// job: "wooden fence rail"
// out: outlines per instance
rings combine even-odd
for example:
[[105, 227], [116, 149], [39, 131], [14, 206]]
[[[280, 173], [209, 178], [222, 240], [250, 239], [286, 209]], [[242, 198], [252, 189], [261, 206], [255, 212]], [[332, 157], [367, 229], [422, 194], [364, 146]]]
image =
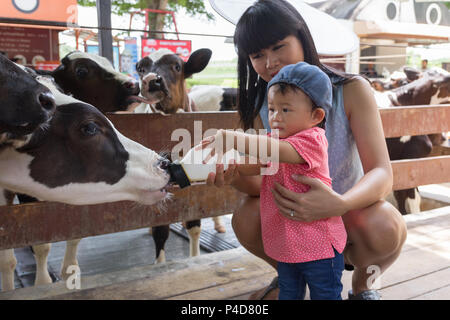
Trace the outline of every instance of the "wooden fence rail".
[[[145, 206], [127, 201], [85, 206], [75, 206], [49, 202], [0, 207], [0, 249], [22, 247], [28, 245], [74, 239], [147, 227], [226, 214], [232, 212], [242, 199], [243, 195], [231, 187], [216, 189], [199, 184], [182, 190], [175, 188], [171, 190], [175, 195], [174, 199], [163, 206]], [[118, 130], [128, 137], [156, 151], [170, 151], [180, 140], [171, 141], [172, 132], [177, 129], [184, 129], [191, 134], [191, 144], [201, 141], [201, 133], [211, 128], [239, 128], [238, 116], [236, 112], [206, 112], [204, 113], [188, 113], [165, 116], [157, 114], [113, 114], [107, 115]], [[394, 137], [444, 132], [450, 130], [450, 104], [437, 106], [402, 107], [380, 110], [385, 136]], [[393, 161], [394, 181], [394, 191], [424, 184], [450, 182], [450, 155], [431, 158]]]

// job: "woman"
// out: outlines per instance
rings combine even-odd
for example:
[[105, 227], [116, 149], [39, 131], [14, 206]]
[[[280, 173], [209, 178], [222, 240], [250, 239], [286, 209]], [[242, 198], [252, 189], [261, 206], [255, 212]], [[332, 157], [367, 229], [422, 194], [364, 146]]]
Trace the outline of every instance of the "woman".
[[[321, 64], [310, 33], [302, 17], [293, 6], [283, 0], [260, 0], [247, 9], [237, 24], [234, 39], [238, 54], [239, 95], [238, 100], [239, 112], [244, 129], [269, 127], [267, 120], [267, 84], [283, 66], [303, 61], [318, 66], [329, 76], [333, 86], [333, 104], [326, 116], [326, 134], [329, 144], [329, 161], [330, 173], [333, 180], [333, 190], [317, 179], [300, 176], [292, 178], [311, 187], [308, 192], [301, 194], [290, 191], [279, 184], [274, 187], [273, 194], [279, 211], [287, 218], [306, 222], [336, 216], [342, 216], [348, 236], [348, 241], [344, 254], [346, 263], [353, 266], [352, 291], [348, 298], [361, 299], [380, 299], [378, 292], [370, 289], [370, 281], [375, 279], [371, 271], [375, 265], [382, 274], [397, 258], [406, 237], [406, 226], [400, 213], [383, 199], [392, 189], [392, 171], [386, 146], [379, 112], [368, 81], [358, 76], [342, 73]], [[220, 164], [217, 169], [218, 175], [210, 174], [207, 181], [209, 185], [221, 186], [228, 183], [249, 196], [233, 214], [232, 226], [239, 241], [248, 251], [263, 259], [276, 268], [276, 262], [265, 255], [262, 243], [259, 210], [259, 196], [261, 177], [241, 177], [233, 165], [224, 174]], [[261, 298], [268, 293], [275, 293], [276, 280], [263, 292], [259, 292]]]

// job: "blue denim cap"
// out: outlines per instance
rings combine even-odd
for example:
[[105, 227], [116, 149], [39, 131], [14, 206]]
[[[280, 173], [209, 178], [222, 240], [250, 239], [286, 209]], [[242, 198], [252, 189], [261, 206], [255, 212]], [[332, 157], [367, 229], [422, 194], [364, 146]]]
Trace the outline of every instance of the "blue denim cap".
[[327, 112], [332, 108], [332, 84], [327, 74], [323, 72], [320, 68], [314, 65], [311, 65], [305, 62], [298, 62], [300, 63], [284, 66], [279, 72], [268, 84], [268, 89], [273, 85], [279, 83], [284, 83], [294, 85], [301, 89], [318, 107], [322, 107]]

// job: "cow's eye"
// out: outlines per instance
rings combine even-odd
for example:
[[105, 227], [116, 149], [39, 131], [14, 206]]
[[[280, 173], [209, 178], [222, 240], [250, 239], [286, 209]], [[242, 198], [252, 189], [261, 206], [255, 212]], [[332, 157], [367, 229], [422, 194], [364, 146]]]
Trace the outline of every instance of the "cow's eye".
[[100, 132], [98, 125], [94, 122], [88, 122], [81, 127], [81, 131], [83, 135], [88, 136], [93, 136]]
[[76, 69], [76, 74], [78, 78], [85, 78], [88, 74], [88, 69], [84, 67], [80, 67]]

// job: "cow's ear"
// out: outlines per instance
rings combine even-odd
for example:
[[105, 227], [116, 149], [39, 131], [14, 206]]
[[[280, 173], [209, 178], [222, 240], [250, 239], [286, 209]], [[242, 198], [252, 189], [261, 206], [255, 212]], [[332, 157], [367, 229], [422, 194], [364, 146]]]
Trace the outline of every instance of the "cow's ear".
[[203, 48], [205, 49], [199, 49], [192, 53], [188, 60], [185, 64], [184, 69], [184, 73], [186, 79], [195, 73], [201, 72], [208, 64], [212, 54], [212, 51], [209, 49]]

